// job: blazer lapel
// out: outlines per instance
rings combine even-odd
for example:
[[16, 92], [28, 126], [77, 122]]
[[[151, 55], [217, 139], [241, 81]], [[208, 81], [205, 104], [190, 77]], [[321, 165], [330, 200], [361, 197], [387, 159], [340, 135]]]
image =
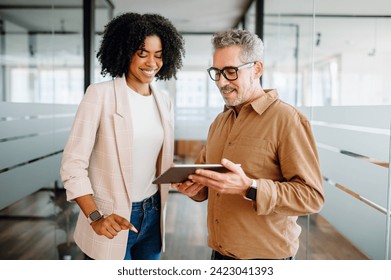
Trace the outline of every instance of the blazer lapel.
[[[165, 97], [162, 96], [163, 93], [159, 92], [154, 88], [152, 86], [152, 90], [159, 111], [162, 123], [164, 133], [164, 137], [163, 146], [158, 157], [158, 161], [156, 166], [157, 170], [157, 174], [155, 175], [160, 175], [162, 171], [172, 165], [173, 156], [174, 138], [174, 119], [173, 110], [168, 107], [168, 103]], [[167, 198], [168, 188], [169, 190], [169, 184], [163, 184], [159, 186], [167, 191], [161, 190], [161, 199], [164, 203]]]
[[154, 88], [152, 87], [154, 96], [160, 115], [162, 123], [164, 133], [164, 137], [165, 141], [163, 143], [162, 153], [161, 155], [162, 157], [157, 171], [160, 175], [162, 166], [171, 166], [171, 156], [167, 157], [167, 154], [171, 154], [171, 144], [168, 140], [173, 140], [174, 133], [173, 120], [174, 116], [173, 115], [173, 111], [168, 108], [167, 100], [161, 95], [164, 94], [159, 92]]
[[132, 125], [130, 107], [128, 103], [126, 82], [124, 77], [120, 77], [113, 80], [114, 91], [115, 99], [115, 105], [114, 124], [116, 139], [117, 146], [117, 150], [119, 157], [120, 165], [123, 178], [127, 191], [130, 202], [131, 200], [130, 190], [131, 182], [132, 170], [131, 149], [133, 140], [132, 131]]

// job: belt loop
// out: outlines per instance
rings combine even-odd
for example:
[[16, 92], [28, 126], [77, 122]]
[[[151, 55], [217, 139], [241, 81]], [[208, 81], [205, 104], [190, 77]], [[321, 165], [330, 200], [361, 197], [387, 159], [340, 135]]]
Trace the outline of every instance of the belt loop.
[[151, 198], [151, 205], [154, 205], [155, 201], [155, 199], [156, 193], [152, 195]]
[[142, 202], [142, 207], [144, 211], [145, 209], [145, 207], [148, 199], [144, 199]]

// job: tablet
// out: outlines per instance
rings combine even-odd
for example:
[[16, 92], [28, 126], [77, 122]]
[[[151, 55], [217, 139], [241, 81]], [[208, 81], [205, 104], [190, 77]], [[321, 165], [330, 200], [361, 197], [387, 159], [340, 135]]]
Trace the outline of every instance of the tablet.
[[228, 172], [229, 170], [220, 164], [178, 164], [174, 165], [167, 170], [153, 181], [154, 184], [177, 183], [183, 182], [187, 180], [190, 174], [194, 174], [197, 169], [205, 169], [212, 170], [218, 172]]

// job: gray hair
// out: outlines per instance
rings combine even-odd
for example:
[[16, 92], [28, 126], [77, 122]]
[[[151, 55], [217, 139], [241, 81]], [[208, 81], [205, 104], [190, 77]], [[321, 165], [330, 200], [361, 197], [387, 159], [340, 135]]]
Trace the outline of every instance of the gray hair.
[[233, 46], [238, 46], [242, 48], [242, 50], [240, 54], [240, 58], [244, 63], [248, 62], [257, 61], [263, 62], [264, 45], [261, 39], [257, 35], [246, 30], [234, 29], [229, 30], [215, 33], [212, 39], [212, 43], [215, 50], [221, 48]]

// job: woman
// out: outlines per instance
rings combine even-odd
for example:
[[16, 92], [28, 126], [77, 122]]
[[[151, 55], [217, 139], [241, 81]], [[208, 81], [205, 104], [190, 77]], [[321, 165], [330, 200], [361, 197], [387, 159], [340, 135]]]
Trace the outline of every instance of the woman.
[[75, 201], [81, 208], [74, 235], [75, 242], [85, 254], [87, 259], [159, 259], [161, 250], [164, 246], [164, 215], [169, 185], [152, 185], [154, 178], [168, 168], [173, 160], [173, 110], [170, 98], [151, 85], [153, 79], [166, 80], [176, 76], [177, 71], [182, 67], [182, 58], [184, 54], [184, 40], [168, 19], [156, 14], [146, 14], [126, 13], [115, 18], [106, 26], [97, 56], [101, 64], [103, 75], [110, 74], [113, 80], [94, 84], [89, 86], [82, 101], [79, 106], [69, 138], [64, 150], [61, 168], [61, 176], [69, 201]]

